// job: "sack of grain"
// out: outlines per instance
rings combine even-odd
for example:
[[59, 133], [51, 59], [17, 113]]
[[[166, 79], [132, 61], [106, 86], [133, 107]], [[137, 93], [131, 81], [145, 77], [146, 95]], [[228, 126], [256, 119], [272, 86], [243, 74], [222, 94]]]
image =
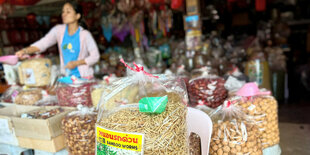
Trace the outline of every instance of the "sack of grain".
[[46, 86], [50, 84], [51, 80], [51, 66], [52, 64], [50, 59], [44, 58], [36, 58], [32, 59], [26, 60], [22, 62], [18, 69], [18, 73], [21, 85], [22, 84], [28, 86], [36, 87], [41, 86]]
[[169, 78], [161, 76], [154, 76], [144, 71], [142, 67], [136, 66], [133, 72], [126, 77], [113, 82], [113, 84], [109, 85], [103, 93], [102, 99], [100, 105], [96, 127], [97, 141], [97, 154], [117, 154], [121, 155], [134, 154], [143, 154], [147, 155], [160, 154], [170, 154], [187, 155], [189, 152], [186, 121], [187, 107], [186, 109], [187, 99], [187, 92], [181, 79]]

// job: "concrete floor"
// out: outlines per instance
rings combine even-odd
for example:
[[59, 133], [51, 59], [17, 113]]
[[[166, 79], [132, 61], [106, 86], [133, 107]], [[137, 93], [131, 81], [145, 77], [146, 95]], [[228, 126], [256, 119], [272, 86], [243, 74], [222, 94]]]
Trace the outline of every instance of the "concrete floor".
[[310, 155], [310, 124], [301, 124], [285, 123], [281, 123], [279, 124], [280, 130], [280, 146], [282, 151], [282, 155]]
[[279, 110], [279, 115], [280, 139], [280, 144], [282, 151], [282, 155], [310, 155], [310, 103], [308, 104], [289, 104], [281, 105], [280, 103]]

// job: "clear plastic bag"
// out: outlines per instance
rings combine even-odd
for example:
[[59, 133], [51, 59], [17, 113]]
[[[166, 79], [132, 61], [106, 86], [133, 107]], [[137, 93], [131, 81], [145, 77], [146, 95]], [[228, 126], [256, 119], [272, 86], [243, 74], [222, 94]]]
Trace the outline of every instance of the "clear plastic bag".
[[4, 92], [1, 97], [1, 101], [4, 102], [11, 103], [15, 102], [15, 99], [16, 97], [19, 93], [20, 91], [21, 93], [22, 89], [21, 87], [17, 85], [13, 85]]
[[93, 106], [96, 107], [98, 106], [101, 98], [101, 96], [106, 87], [111, 83], [117, 79], [118, 78], [114, 75], [108, 75], [110, 76], [105, 76], [103, 79], [103, 81], [98, 83], [99, 84], [92, 85], [91, 90], [91, 97]]
[[87, 81], [89, 82], [74, 84], [59, 84], [61, 85], [57, 88], [57, 92], [56, 92], [59, 103], [60, 106], [64, 106], [75, 107], [80, 104], [90, 107], [94, 104], [92, 104], [91, 95], [91, 86], [95, 84], [97, 84], [93, 81]]
[[26, 89], [28, 90], [24, 90], [20, 92], [19, 92], [15, 99], [15, 103], [17, 104], [26, 105], [33, 105], [38, 101], [42, 99], [42, 89]]
[[235, 104], [243, 107], [243, 111], [253, 120], [255, 125], [259, 127], [259, 133], [262, 144], [263, 149], [274, 145], [279, 144], [280, 138], [279, 134], [278, 117], [278, 109], [277, 102], [274, 97], [273, 97], [269, 95], [260, 95], [252, 97], [244, 98], [243, 98], [239, 100]]
[[225, 87], [224, 88], [225, 81], [224, 79], [216, 76], [217, 75], [212, 75], [208, 74], [209, 70], [206, 68], [202, 68], [198, 70], [200, 76], [194, 78], [189, 81], [188, 89], [189, 95], [190, 103], [193, 107], [199, 104], [204, 104], [212, 108], [215, 108], [221, 105], [227, 97], [228, 93]]
[[261, 142], [258, 136], [258, 128], [250, 123], [243, 113], [240, 108], [230, 104], [230, 101], [225, 101], [225, 103], [221, 106], [212, 114], [213, 128], [213, 132], [210, 145], [210, 155], [215, 155], [213, 154], [221, 155], [225, 154], [236, 155], [243, 155], [245, 154], [258, 155], [262, 154]]
[[58, 105], [58, 101], [57, 96], [55, 96], [46, 94], [44, 95], [43, 95], [42, 99], [35, 103], [36, 106], [56, 106]]
[[186, 109], [187, 99], [187, 93], [181, 80], [177, 80], [174, 78], [161, 76], [157, 77], [145, 72], [141, 66], [136, 65], [136, 69], [126, 66], [133, 70], [128, 75], [128, 77], [122, 78], [114, 82], [106, 88], [101, 99], [96, 131], [98, 136], [97, 139], [97, 154], [114, 153], [122, 155], [125, 154], [143, 154], [147, 155], [154, 154], [189, 154], [186, 120], [187, 108]]
[[190, 144], [189, 145], [190, 151], [190, 155], [201, 155], [201, 140], [199, 136], [200, 135], [194, 134], [196, 133], [191, 133], [189, 139]]
[[82, 107], [84, 106], [79, 105], [78, 107], [78, 111], [74, 111], [69, 113], [66, 117], [63, 118], [62, 123], [62, 128], [64, 132], [65, 140], [67, 147], [68, 151], [70, 154], [79, 155], [88, 155], [95, 154], [95, 142], [96, 138], [95, 131], [95, 126], [97, 113], [95, 111], [94, 113], [94, 108]]
[[50, 59], [42, 58], [34, 58], [32, 59], [26, 60], [22, 62], [18, 69], [18, 72], [21, 85], [22, 84], [29, 86], [37, 87], [38, 86], [46, 86], [50, 84], [51, 80], [51, 74], [52, 64]]

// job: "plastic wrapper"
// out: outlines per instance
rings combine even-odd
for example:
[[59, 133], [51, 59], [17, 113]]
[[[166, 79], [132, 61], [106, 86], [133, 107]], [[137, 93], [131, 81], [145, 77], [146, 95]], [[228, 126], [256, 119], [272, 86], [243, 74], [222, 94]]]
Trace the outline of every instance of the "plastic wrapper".
[[189, 81], [188, 89], [190, 102], [192, 106], [195, 106], [199, 104], [204, 104], [212, 108], [215, 108], [221, 105], [227, 97], [228, 94], [226, 88], [224, 87], [225, 81], [223, 78], [218, 77], [214, 75], [210, 75], [206, 69], [202, 68], [203, 69], [198, 69], [203, 72], [201, 75]]
[[60, 106], [64, 106], [75, 107], [80, 104], [90, 107], [94, 104], [92, 104], [91, 95], [91, 86], [95, 84], [95, 82], [84, 82], [86, 83], [74, 84], [60, 84], [62, 85], [57, 88], [56, 96], [57, 94], [58, 101]]
[[275, 47], [273, 48], [266, 48], [265, 50], [268, 54], [268, 62], [271, 70], [276, 71], [286, 71], [286, 56], [284, 54], [282, 49], [281, 48], [277, 48]]
[[278, 117], [278, 110], [277, 101], [272, 96], [268, 95], [260, 95], [256, 96], [247, 98], [242, 98], [235, 104], [243, 107], [243, 111], [253, 120], [254, 120], [255, 125], [259, 127], [259, 133], [262, 144], [263, 149], [274, 145], [279, 144], [280, 138], [279, 134]]
[[263, 52], [257, 51], [259, 49], [253, 49], [254, 52], [252, 53], [250, 58], [249, 61], [246, 62], [245, 73], [249, 78], [249, 81], [252, 82], [256, 82], [259, 86], [261, 88], [271, 89], [270, 78], [270, 72], [268, 63], [265, 58]]
[[32, 59], [26, 60], [22, 62], [18, 69], [19, 79], [20, 77], [20, 83], [29, 86], [46, 86], [50, 84], [51, 80], [51, 66], [52, 64], [50, 59], [42, 58], [36, 58]]
[[94, 113], [94, 108], [82, 107], [84, 106], [79, 105], [78, 107], [78, 111], [74, 111], [69, 113], [62, 121], [62, 128], [64, 132], [65, 140], [67, 147], [67, 149], [70, 154], [79, 155], [88, 155], [95, 154], [95, 142], [96, 138], [95, 131], [95, 126], [97, 113], [95, 111]]
[[105, 87], [106, 87], [111, 83], [117, 79], [118, 78], [114, 75], [108, 75], [110, 76], [105, 76], [103, 79], [103, 81], [98, 83], [98, 84], [93, 85], [91, 88], [91, 99], [94, 107], [97, 107], [99, 104], [101, 97], [102, 94], [105, 89]]
[[182, 65], [178, 67], [176, 73], [176, 75], [180, 78], [185, 82], [186, 86], [188, 86], [190, 79], [190, 73], [189, 73], [185, 70], [185, 66], [183, 65]]
[[127, 77], [119, 79], [108, 86], [103, 94], [99, 111], [96, 130], [97, 134], [97, 154], [111, 154], [113, 153], [121, 155], [130, 154], [143, 154], [147, 155], [154, 154], [188, 154], [189, 150], [188, 145], [186, 118], [187, 110], [186, 106], [187, 100], [187, 94], [181, 81], [171, 77], [163, 77], [165, 76], [156, 77], [144, 71], [143, 67], [136, 65], [136, 69], [129, 68], [133, 70]]
[[21, 114], [21, 118], [38, 119], [47, 119], [52, 117], [60, 113], [64, 112], [64, 109], [62, 108], [55, 108], [53, 109], [48, 110], [44, 109], [35, 110], [30, 112], [24, 113]]
[[19, 93], [20, 91], [21, 93], [22, 89], [20, 86], [14, 85], [13, 85], [4, 92], [1, 97], [1, 101], [4, 102], [11, 103], [15, 102], [15, 99], [16, 97]]
[[49, 95], [45, 94], [47, 95], [43, 95], [42, 99], [40, 100], [35, 103], [36, 106], [56, 106], [58, 105], [58, 101], [57, 96]]
[[221, 155], [225, 154], [234, 155], [242, 155], [246, 154], [257, 155], [262, 155], [262, 150], [260, 138], [258, 136], [258, 128], [250, 123], [250, 122], [243, 113], [240, 108], [233, 105], [228, 102], [230, 101], [226, 101], [221, 107], [218, 107], [218, 110], [212, 114], [213, 128], [213, 133], [211, 138], [210, 149], [210, 155]]
[[38, 101], [42, 99], [42, 90], [40, 89], [27, 89], [29, 90], [24, 90], [18, 93], [18, 94], [15, 99], [15, 103], [17, 104], [26, 105], [33, 105]]
[[189, 143], [190, 151], [190, 155], [201, 155], [201, 141], [199, 135], [195, 134], [196, 133], [191, 133], [189, 139], [190, 145]]

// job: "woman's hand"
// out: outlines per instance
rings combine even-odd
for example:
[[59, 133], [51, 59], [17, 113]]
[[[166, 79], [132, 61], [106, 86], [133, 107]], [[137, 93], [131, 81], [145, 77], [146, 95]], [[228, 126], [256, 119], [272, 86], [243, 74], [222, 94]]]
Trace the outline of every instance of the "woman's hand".
[[15, 55], [16, 56], [21, 59], [23, 59], [25, 57], [25, 53], [24, 50], [20, 50], [16, 52]]
[[77, 61], [71, 61], [69, 62], [68, 62], [66, 66], [64, 67], [68, 69], [73, 69], [77, 67], [79, 64], [78, 65]]

